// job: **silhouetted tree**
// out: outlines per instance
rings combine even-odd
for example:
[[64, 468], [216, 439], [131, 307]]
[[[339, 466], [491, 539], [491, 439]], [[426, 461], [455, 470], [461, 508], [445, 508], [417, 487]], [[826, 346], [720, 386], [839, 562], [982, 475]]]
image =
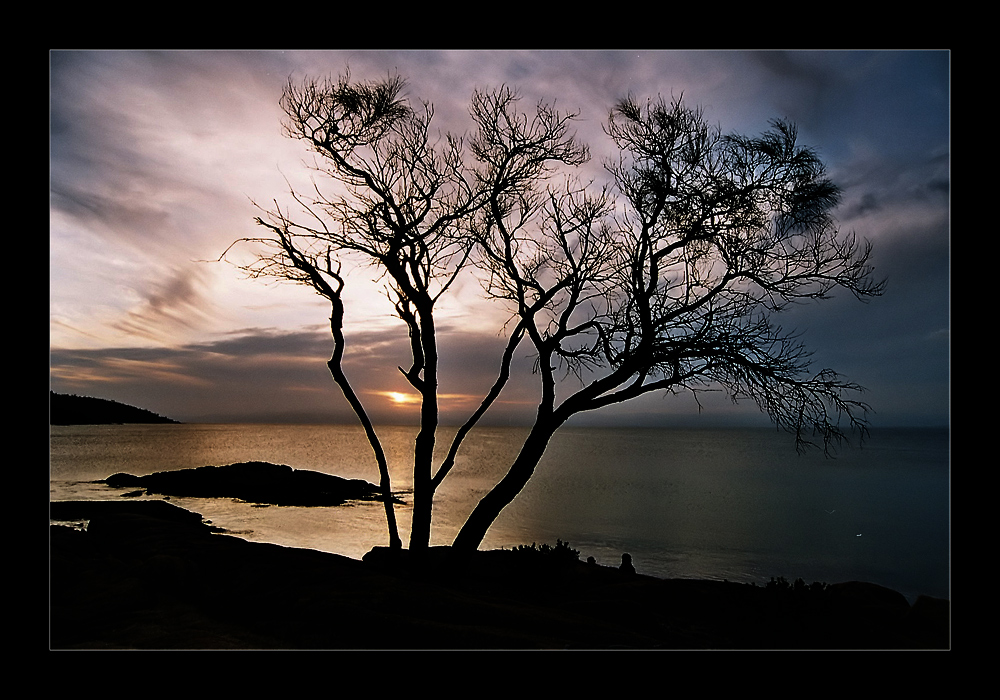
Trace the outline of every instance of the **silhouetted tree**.
[[[429, 545], [433, 493], [450, 470], [462, 440], [495, 399], [507, 378], [504, 369], [496, 386], [455, 439], [444, 464], [433, 474], [433, 455], [438, 424], [438, 355], [434, 307], [467, 263], [475, 240], [469, 235], [468, 220], [486, 204], [486, 194], [493, 190], [531, 189], [545, 173], [547, 161], [575, 163], [580, 151], [565, 134], [568, 118], [542, 107], [538, 115], [546, 121], [538, 140], [520, 160], [534, 159], [512, 182], [488, 184], [464, 163], [461, 140], [447, 135], [436, 144], [428, 137], [433, 108], [414, 109], [400, 96], [404, 83], [398, 77], [372, 83], [352, 83], [347, 75], [335, 81], [308, 81], [300, 85], [289, 82], [282, 97], [287, 133], [308, 143], [321, 158], [317, 169], [345, 188], [348, 195], [328, 197], [317, 190], [308, 201], [299, 194], [295, 198], [313, 218], [299, 223], [276, 207], [257, 220], [272, 236], [257, 240], [272, 249], [246, 268], [254, 276], [273, 276], [307, 284], [331, 302], [334, 351], [328, 367], [365, 429], [376, 456], [385, 497], [390, 493], [391, 483], [384, 452], [371, 420], [340, 365], [344, 351], [341, 261], [358, 254], [362, 262], [375, 263], [384, 272], [396, 312], [408, 328], [412, 361], [408, 369], [399, 369], [420, 397], [420, 428], [415, 442], [413, 470], [413, 511], [409, 548], [417, 551]], [[385, 501], [391, 547], [400, 546], [391, 502]], [[508, 370], [515, 341], [502, 360]]]
[[[841, 423], [865, 433], [867, 405], [849, 397], [862, 388], [844, 381], [831, 369], [810, 373], [807, 351], [793, 337], [772, 324], [771, 316], [799, 300], [825, 298], [838, 286], [863, 299], [882, 294], [884, 283], [871, 281], [870, 246], [838, 232], [830, 213], [840, 196], [814, 151], [797, 145], [794, 126], [779, 121], [762, 137], [725, 136], [707, 125], [700, 111], [660, 99], [641, 105], [632, 98], [621, 101], [611, 113], [606, 129], [621, 155], [607, 165], [625, 211], [614, 217], [606, 191], [594, 196], [581, 189], [548, 194], [545, 199], [496, 193], [477, 221], [478, 263], [489, 273], [491, 295], [510, 303], [537, 354], [536, 369], [541, 379], [542, 396], [531, 431], [509, 472], [478, 504], [454, 541], [457, 549], [475, 549], [494, 520], [528, 482], [554, 432], [572, 416], [657, 391], [675, 392], [721, 386], [734, 401], [750, 398], [780, 427], [793, 432], [800, 449], [818, 440], [825, 448], [844, 437]], [[521, 121], [498, 119], [506, 128], [488, 131], [490, 162], [500, 162], [524, 140]], [[574, 374], [580, 382], [559, 382], [559, 375]]]
[[[781, 427], [793, 432], [800, 448], [816, 439], [826, 447], [844, 436], [842, 425], [865, 432], [867, 405], [849, 397], [860, 388], [828, 369], [812, 374], [803, 347], [771, 323], [771, 316], [796, 300], [825, 298], [834, 287], [844, 287], [861, 299], [881, 294], [882, 285], [871, 281], [870, 248], [838, 233], [830, 214], [839, 197], [815, 152], [797, 145], [794, 127], [781, 121], [759, 139], [723, 135], [681, 102], [622, 100], [611, 113], [606, 130], [621, 155], [606, 166], [615, 187], [596, 190], [569, 177], [555, 185], [553, 175], [589, 160], [589, 150], [569, 132], [575, 114], [562, 114], [542, 102], [529, 115], [518, 110], [518, 95], [508, 88], [474, 93], [470, 111], [478, 130], [469, 139], [470, 164], [461, 139], [448, 135], [433, 143], [429, 137], [432, 107], [412, 108], [401, 96], [404, 81], [392, 77], [369, 84], [344, 78], [287, 85], [282, 98], [288, 135], [304, 140], [322, 158], [317, 168], [342, 186], [343, 195], [295, 196], [308, 216], [303, 223], [276, 207], [257, 220], [271, 235], [257, 240], [271, 248], [246, 270], [306, 284], [331, 302], [334, 350], [329, 369], [364, 426], [376, 455], [385, 496], [391, 492], [389, 472], [376, 431], [340, 365], [344, 349], [341, 265], [351, 259], [374, 264], [384, 273], [396, 311], [408, 329], [412, 364], [401, 372], [420, 397], [420, 428], [414, 445], [411, 550], [427, 549], [434, 492], [451, 469], [463, 439], [493, 403], [509, 379], [514, 351], [526, 338], [533, 347], [542, 391], [534, 423], [511, 469], [478, 504], [454, 541], [455, 551], [476, 550], [492, 523], [530, 479], [553, 433], [572, 416], [656, 391], [679, 392], [719, 386], [735, 400], [751, 398]], [[479, 273], [489, 296], [508, 305], [514, 321], [491, 389], [457, 434], [435, 473], [432, 455], [438, 426], [438, 355], [434, 306], [465, 268]], [[385, 499], [391, 546], [401, 547], [389, 498]]]

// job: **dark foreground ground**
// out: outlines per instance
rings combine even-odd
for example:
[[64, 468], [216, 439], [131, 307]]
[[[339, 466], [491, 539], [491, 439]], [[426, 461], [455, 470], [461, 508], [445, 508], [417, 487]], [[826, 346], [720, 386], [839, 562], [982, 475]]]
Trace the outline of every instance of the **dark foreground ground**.
[[899, 592], [857, 582], [811, 587], [788, 585], [758, 586], [712, 581], [658, 579], [534, 552], [482, 552], [463, 564], [449, 563], [447, 550], [434, 550], [431, 563], [418, 568], [376, 549], [364, 562], [326, 553], [251, 542], [212, 532], [198, 516], [161, 501], [52, 503], [51, 517], [60, 520], [90, 520], [87, 530], [50, 526], [50, 648], [55, 649], [828, 649], [948, 649], [950, 645], [949, 602], [922, 597], [911, 607]]

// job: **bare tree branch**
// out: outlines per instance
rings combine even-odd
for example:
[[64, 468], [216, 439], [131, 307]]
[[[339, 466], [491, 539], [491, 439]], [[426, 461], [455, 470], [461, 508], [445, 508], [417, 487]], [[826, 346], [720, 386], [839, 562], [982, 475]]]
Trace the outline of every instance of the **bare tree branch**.
[[[367, 413], [339, 366], [344, 346], [341, 266], [359, 261], [374, 266], [409, 336], [410, 364], [398, 369], [420, 397], [420, 428], [414, 445], [411, 550], [428, 548], [434, 492], [454, 467], [462, 442], [507, 386], [515, 350], [525, 341], [533, 347], [540, 394], [534, 425], [506, 476], [479, 502], [453, 544], [455, 551], [474, 551], [497, 516], [528, 482], [554, 432], [573, 415], [654, 393], [724, 391], [735, 401], [750, 399], [803, 448], [813, 444], [829, 451], [852, 430], [865, 436], [869, 406], [857, 398], [862, 389], [830, 369], [812, 370], [806, 348], [773, 321], [789, 305], [828, 298], [841, 288], [863, 301], [883, 294], [884, 282], [873, 280], [870, 245], [838, 230], [832, 214], [841, 196], [815, 152], [798, 144], [794, 125], [778, 120], [761, 136], [724, 135], [680, 99], [622, 100], [609, 113], [605, 130], [618, 155], [604, 163], [615, 187], [598, 189], [569, 175], [590, 158], [589, 149], [570, 131], [576, 117], [542, 101], [523, 111], [516, 91], [507, 87], [474, 92], [469, 110], [477, 130], [469, 137], [430, 138], [431, 105], [410, 106], [401, 77], [358, 83], [346, 75], [335, 80], [289, 82], [282, 97], [288, 135], [306, 142], [317, 156], [316, 170], [337, 185], [329, 195], [318, 184], [308, 198], [293, 192], [296, 215], [277, 206], [255, 219], [268, 235], [246, 241], [261, 245], [262, 253], [243, 269], [252, 277], [274, 277], [307, 285], [330, 302], [335, 351], [329, 368], [369, 434], [388, 495], [388, 467]], [[438, 424], [438, 345], [435, 306], [466, 272], [477, 274], [488, 298], [506, 305], [516, 323], [498, 363], [496, 381], [459, 430], [436, 473], [432, 463]]]

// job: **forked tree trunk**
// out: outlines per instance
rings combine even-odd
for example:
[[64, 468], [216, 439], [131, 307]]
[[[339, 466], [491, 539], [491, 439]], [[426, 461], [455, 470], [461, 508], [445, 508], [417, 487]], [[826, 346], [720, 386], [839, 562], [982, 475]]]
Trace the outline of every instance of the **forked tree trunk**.
[[457, 535], [452, 546], [453, 551], [460, 554], [471, 553], [478, 549], [489, 529], [506, 506], [510, 504], [522, 490], [530, 479], [547, 446], [550, 439], [562, 422], [550, 417], [548, 420], [536, 422], [525, 441], [518, 455], [508, 472], [494, 488], [482, 498]]

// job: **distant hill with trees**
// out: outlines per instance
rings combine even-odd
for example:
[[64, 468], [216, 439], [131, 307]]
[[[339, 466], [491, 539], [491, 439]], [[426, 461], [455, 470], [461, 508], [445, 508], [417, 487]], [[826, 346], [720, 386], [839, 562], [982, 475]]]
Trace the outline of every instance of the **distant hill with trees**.
[[174, 424], [180, 422], [159, 415], [147, 410], [120, 403], [112, 400], [55, 393], [50, 391], [50, 425], [123, 424]]

